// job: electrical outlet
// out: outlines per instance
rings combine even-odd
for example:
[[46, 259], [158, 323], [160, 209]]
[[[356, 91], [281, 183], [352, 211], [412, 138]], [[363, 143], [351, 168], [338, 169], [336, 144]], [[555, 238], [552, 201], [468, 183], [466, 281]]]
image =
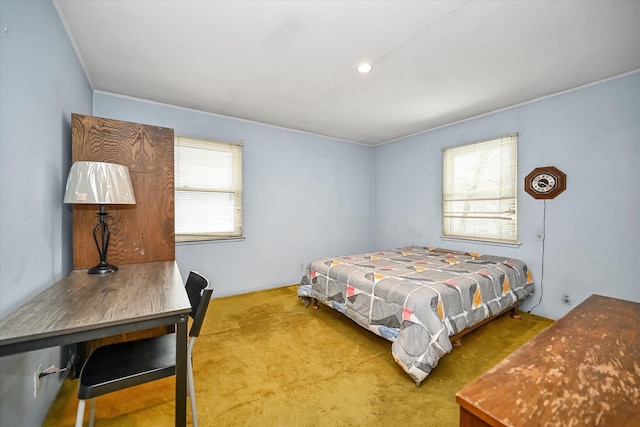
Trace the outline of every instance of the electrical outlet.
[[33, 397], [36, 398], [40, 384], [40, 375], [42, 371], [42, 364], [39, 364], [35, 371], [34, 370], [33, 383]]
[[571, 298], [569, 294], [567, 293], [563, 294], [562, 295], [562, 299], [561, 299], [563, 304], [567, 305], [571, 305]]
[[535, 234], [535, 241], [538, 242], [543, 242], [545, 237], [545, 233], [544, 230], [537, 230]]

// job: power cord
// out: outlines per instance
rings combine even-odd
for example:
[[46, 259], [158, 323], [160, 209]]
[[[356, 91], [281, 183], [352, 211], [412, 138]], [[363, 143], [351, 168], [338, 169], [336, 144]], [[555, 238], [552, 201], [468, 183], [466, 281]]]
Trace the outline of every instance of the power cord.
[[545, 239], [546, 241], [546, 200], [543, 200], [544, 203], [543, 208], [543, 232], [542, 243], [541, 262], [541, 266], [540, 289], [540, 297], [538, 302], [532, 307], [527, 311], [528, 314], [541, 303], [542, 298], [543, 294], [544, 267]]
[[63, 368], [58, 368], [53, 365], [51, 365], [51, 366], [45, 369], [38, 374], [38, 378], [40, 378], [40, 379], [44, 377], [52, 374], [64, 372], [68, 370], [68, 368], [67, 367]]

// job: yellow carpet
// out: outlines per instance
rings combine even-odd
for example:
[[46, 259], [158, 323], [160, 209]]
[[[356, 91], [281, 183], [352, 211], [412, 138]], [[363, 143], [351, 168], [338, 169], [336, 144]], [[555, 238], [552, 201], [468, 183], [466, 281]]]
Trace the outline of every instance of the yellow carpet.
[[[260, 292], [212, 300], [201, 335], [194, 348], [194, 372], [199, 421], [202, 427], [217, 426], [457, 426], [459, 414], [455, 393], [548, 326], [551, 320], [524, 313], [521, 320], [513, 320], [506, 314], [462, 338], [462, 345], [443, 357], [429, 377], [418, 387], [394, 361], [391, 352], [391, 343], [367, 331], [342, 315], [322, 305], [318, 311], [303, 307], [296, 295], [297, 285]], [[172, 426], [174, 418], [174, 378], [170, 378], [97, 398], [96, 427], [119, 426], [145, 427]], [[66, 380], [43, 425], [59, 427], [75, 425], [77, 380]], [[85, 423], [89, 420], [86, 409]]]

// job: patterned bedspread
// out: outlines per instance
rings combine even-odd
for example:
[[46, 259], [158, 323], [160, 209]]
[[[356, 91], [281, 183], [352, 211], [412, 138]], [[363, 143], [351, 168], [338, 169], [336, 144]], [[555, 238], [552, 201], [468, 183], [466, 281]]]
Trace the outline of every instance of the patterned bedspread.
[[322, 258], [309, 263], [298, 289], [298, 296], [307, 306], [313, 297], [347, 316], [363, 327], [393, 342], [392, 353], [395, 360], [418, 385], [425, 379], [441, 357], [453, 349], [449, 337], [488, 318], [514, 305], [533, 293], [534, 288], [530, 273], [522, 261], [496, 256], [457, 252], [425, 247], [406, 247], [393, 250], [356, 255]]

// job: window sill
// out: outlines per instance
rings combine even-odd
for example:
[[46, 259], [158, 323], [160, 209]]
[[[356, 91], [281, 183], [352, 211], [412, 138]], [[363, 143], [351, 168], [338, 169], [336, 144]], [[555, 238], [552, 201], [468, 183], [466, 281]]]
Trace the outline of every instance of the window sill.
[[240, 236], [242, 237], [237, 237], [218, 239], [208, 239], [198, 240], [180, 241], [176, 241], [175, 244], [177, 246], [187, 245], [200, 244], [224, 243], [231, 242], [240, 242], [246, 240], [246, 236]]
[[492, 246], [509, 247], [521, 247], [521, 241], [513, 242], [507, 242], [484, 240], [467, 238], [463, 238], [447, 236], [441, 236], [441, 241], [461, 242], [465, 242]]

